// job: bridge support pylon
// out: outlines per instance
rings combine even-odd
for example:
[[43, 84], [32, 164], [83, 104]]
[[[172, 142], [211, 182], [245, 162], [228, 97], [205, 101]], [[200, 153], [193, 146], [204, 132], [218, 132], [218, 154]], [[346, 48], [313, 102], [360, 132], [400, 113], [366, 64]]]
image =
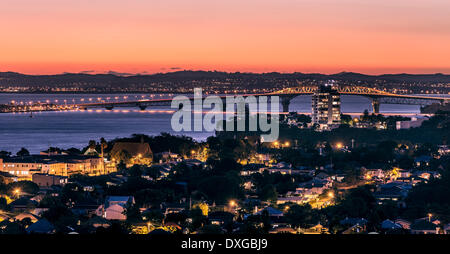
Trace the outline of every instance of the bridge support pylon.
[[137, 106], [141, 109], [139, 110], [145, 110], [147, 107], [148, 106], [142, 105]]
[[375, 98], [372, 98], [372, 112], [378, 114], [380, 109], [380, 103], [379, 99]]
[[104, 107], [106, 108], [104, 109], [109, 110], [111, 110], [115, 107], [111, 105], [109, 105]]
[[281, 99], [282, 111], [282, 112], [287, 113], [289, 113], [289, 108], [290, 102], [292, 98], [290, 97], [286, 97], [284, 96], [279, 99]]

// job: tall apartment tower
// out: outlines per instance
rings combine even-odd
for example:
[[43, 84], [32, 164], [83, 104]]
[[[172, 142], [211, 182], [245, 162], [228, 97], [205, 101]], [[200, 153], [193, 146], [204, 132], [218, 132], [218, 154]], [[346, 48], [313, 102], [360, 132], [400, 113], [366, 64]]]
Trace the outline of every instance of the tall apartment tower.
[[335, 128], [339, 126], [341, 121], [340, 113], [340, 105], [341, 105], [339, 92], [337, 90], [337, 86], [331, 85], [324, 85], [319, 87], [316, 93], [312, 97], [312, 123], [317, 124], [320, 130], [329, 130]]

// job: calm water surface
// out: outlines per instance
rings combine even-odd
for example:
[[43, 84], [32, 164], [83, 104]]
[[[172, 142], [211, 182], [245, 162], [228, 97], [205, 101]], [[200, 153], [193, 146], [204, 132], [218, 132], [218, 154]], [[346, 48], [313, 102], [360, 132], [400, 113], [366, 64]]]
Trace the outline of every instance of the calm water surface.
[[[177, 133], [171, 130], [170, 121], [173, 111], [168, 107], [151, 107], [143, 111], [133, 108], [116, 108], [111, 111], [101, 109], [97, 110], [60, 112], [43, 112], [33, 113], [32, 119], [29, 113], [0, 114], [0, 149], [16, 153], [21, 147], [25, 147], [33, 154], [52, 146], [66, 149], [71, 147], [84, 148], [90, 139], [99, 140], [102, 136], [108, 140], [119, 137], [126, 137], [136, 133], [151, 135], [157, 135], [162, 132], [167, 132], [175, 134], [182, 134], [190, 136], [197, 140], [203, 140], [214, 134], [210, 132], [191, 132]], [[18, 94], [0, 94], [0, 104], [8, 103], [12, 101], [25, 103], [50, 101], [54, 103], [69, 103], [92, 102], [102, 100], [118, 101], [126, 99], [130, 100], [167, 98], [170, 95], [128, 94]], [[367, 109], [371, 112], [371, 104], [369, 99], [358, 96], [342, 96], [342, 112], [347, 113], [362, 112]], [[419, 113], [421, 107], [412, 105], [392, 105], [382, 104], [380, 108], [381, 113], [396, 113], [400, 114]], [[311, 96], [299, 96], [291, 101], [290, 110], [300, 112], [311, 112]]]

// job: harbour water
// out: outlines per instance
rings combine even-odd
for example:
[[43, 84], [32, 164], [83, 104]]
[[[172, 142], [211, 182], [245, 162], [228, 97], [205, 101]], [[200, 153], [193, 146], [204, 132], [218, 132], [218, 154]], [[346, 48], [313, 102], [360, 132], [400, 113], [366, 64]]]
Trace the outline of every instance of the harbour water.
[[[102, 137], [108, 140], [120, 137], [126, 137], [136, 133], [150, 135], [157, 135], [163, 132], [190, 136], [197, 140], [204, 140], [214, 133], [205, 131], [201, 132], [186, 132], [178, 133], [173, 131], [170, 124], [171, 117], [174, 111], [169, 107], [150, 107], [145, 110], [140, 110], [136, 108], [116, 108], [112, 110], [96, 109], [85, 111], [45, 112], [35, 112], [31, 118], [29, 113], [14, 113], [0, 114], [0, 150], [16, 153], [21, 147], [25, 147], [32, 153], [37, 153], [50, 147], [69, 148], [74, 147], [80, 149], [86, 146], [89, 140], [98, 140]], [[167, 94], [155, 95], [139, 94], [5, 94], [0, 94], [0, 104], [10, 103], [11, 101], [27, 103], [34, 102], [73, 103], [107, 100], [131, 100], [168, 98]], [[349, 96], [343, 95], [341, 108], [344, 113], [362, 113], [365, 109], [371, 111], [371, 104], [369, 99], [359, 96]], [[413, 105], [395, 105], [381, 104], [380, 113], [389, 113], [402, 115], [419, 114], [421, 107]], [[300, 96], [291, 100], [290, 111], [310, 113], [311, 109], [311, 96]]]

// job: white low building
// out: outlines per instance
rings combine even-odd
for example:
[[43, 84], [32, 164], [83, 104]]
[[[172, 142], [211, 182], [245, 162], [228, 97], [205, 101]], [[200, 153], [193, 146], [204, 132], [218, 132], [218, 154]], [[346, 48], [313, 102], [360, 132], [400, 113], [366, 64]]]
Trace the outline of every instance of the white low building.
[[134, 197], [132, 196], [108, 196], [106, 199], [104, 204], [100, 206], [98, 210], [97, 211], [97, 215], [101, 216], [106, 219], [109, 220], [126, 220], [127, 218], [125, 213], [126, 209], [135, 203]]

